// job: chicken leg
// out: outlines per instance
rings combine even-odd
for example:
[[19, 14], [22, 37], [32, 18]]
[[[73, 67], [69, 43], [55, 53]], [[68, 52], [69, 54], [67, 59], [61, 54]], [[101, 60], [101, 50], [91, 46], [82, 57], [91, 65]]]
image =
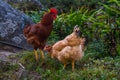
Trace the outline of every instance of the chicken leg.
[[63, 69], [67, 68], [66, 67], [66, 64], [65, 63]]
[[72, 64], [72, 71], [74, 71], [74, 65], [75, 61], [73, 60], [71, 64]]
[[34, 49], [35, 56], [37, 63], [38, 61], [38, 55], [37, 50]]
[[42, 57], [43, 60], [44, 58], [44, 54], [42, 50], [40, 48], [40, 53]]

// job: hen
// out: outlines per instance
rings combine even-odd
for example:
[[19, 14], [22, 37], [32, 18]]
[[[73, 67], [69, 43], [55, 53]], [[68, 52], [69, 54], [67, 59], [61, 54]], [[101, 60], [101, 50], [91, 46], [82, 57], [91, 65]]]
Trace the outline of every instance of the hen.
[[46, 50], [50, 53], [51, 58], [53, 58], [57, 59], [63, 63], [64, 65], [64, 69], [68, 63], [69, 62], [71, 62], [72, 66], [72, 70], [74, 71], [74, 64], [76, 60], [80, 60], [83, 56], [84, 54], [84, 50], [85, 38], [80, 38], [80, 34], [79, 36], [80, 32], [79, 34], [80, 31], [78, 26], [75, 26], [72, 34], [69, 35], [64, 39], [55, 43], [53, 46], [47, 46], [43, 49]]
[[27, 40], [27, 42], [33, 46], [36, 59], [37, 62], [38, 60], [38, 55], [37, 50], [39, 47], [41, 55], [44, 60], [43, 48], [44, 49], [47, 39], [49, 36], [53, 28], [53, 20], [55, 20], [57, 16], [57, 10], [55, 8], [51, 8], [50, 11], [45, 14], [44, 15], [42, 18], [41, 22], [38, 23], [33, 25], [29, 25], [24, 28], [23, 33]]

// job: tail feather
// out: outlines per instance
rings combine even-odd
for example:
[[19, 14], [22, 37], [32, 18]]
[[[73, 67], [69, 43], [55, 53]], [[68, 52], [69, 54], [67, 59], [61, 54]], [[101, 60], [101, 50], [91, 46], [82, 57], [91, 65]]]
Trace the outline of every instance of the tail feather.
[[30, 32], [31, 27], [32, 26], [28, 25], [23, 29], [23, 33], [25, 37], [28, 37], [28, 33]]

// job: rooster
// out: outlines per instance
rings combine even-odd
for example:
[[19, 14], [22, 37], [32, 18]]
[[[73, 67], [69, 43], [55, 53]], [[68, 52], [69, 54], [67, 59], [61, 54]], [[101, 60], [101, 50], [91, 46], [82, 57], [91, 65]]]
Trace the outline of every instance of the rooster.
[[47, 39], [49, 36], [53, 28], [53, 19], [54, 21], [57, 17], [57, 10], [55, 8], [51, 8], [50, 11], [43, 15], [41, 22], [38, 23], [33, 25], [28, 25], [24, 28], [23, 33], [27, 40], [27, 42], [33, 46], [35, 55], [36, 61], [38, 61], [38, 55], [37, 50], [39, 47], [40, 51], [41, 54], [43, 60], [44, 59], [44, 55], [43, 50], [45, 46]]
[[75, 26], [72, 34], [69, 35], [64, 39], [55, 43], [54, 45], [50, 46], [45, 46], [44, 50], [47, 50], [49, 53], [52, 59], [53, 58], [57, 59], [64, 64], [64, 69], [68, 63], [69, 62], [71, 62], [72, 66], [72, 70], [74, 71], [74, 64], [76, 60], [79, 60], [83, 57], [84, 53], [84, 45], [86, 40], [84, 39], [86, 38], [81, 38], [80, 36], [81, 34], [78, 26]]

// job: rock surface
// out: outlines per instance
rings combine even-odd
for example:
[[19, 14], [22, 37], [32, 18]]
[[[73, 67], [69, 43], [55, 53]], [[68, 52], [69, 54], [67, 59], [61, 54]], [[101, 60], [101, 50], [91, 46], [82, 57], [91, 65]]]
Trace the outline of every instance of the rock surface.
[[16, 6], [14, 7], [20, 10], [25, 12], [26, 11], [41, 11], [39, 10], [44, 9], [44, 7], [40, 1], [41, 0], [3, 0], [6, 2], [12, 5], [12, 6]]
[[5, 2], [1, 0], [0, 1], [0, 43], [2, 43], [16, 46], [22, 48], [27, 49], [31, 49], [31, 46], [27, 43], [25, 38], [23, 34], [23, 28], [24, 28], [26, 24], [33, 24], [32, 20], [27, 16], [23, 13], [15, 9]]

